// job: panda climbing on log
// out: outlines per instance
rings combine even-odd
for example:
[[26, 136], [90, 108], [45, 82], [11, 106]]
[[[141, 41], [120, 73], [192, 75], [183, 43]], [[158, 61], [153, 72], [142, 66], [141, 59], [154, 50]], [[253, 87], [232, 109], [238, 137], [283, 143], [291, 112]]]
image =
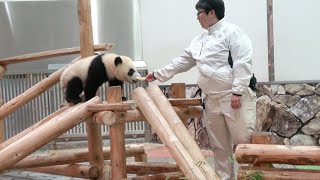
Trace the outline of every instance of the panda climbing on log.
[[79, 60], [74, 63], [69, 65], [63, 72], [60, 78], [60, 83], [62, 88], [64, 92], [65, 98], [68, 103], [78, 104], [78, 103], [82, 102], [80, 95], [84, 90], [84, 100], [87, 101], [94, 97], [98, 89], [104, 82], [108, 82], [110, 86], [123, 86], [123, 82], [128, 82], [132, 84], [137, 82], [141, 77], [136, 68], [133, 62], [130, 58], [126, 56], [122, 56], [110, 53], [105, 54], [97, 55], [92, 56]]

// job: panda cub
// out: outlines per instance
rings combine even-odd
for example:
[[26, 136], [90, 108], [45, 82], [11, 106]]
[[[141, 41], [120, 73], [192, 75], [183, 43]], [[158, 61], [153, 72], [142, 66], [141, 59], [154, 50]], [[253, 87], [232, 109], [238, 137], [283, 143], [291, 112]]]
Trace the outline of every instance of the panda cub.
[[68, 103], [76, 104], [82, 102], [80, 95], [84, 90], [85, 101], [89, 100], [95, 96], [98, 88], [105, 82], [109, 82], [109, 86], [116, 86], [120, 85], [122, 87], [124, 81], [132, 84], [137, 82], [137, 78], [141, 77], [136, 68], [133, 62], [129, 57], [116, 55], [116, 54], [109, 53], [105, 54], [91, 56], [77, 61], [75, 63], [71, 64], [65, 69], [60, 78], [60, 83], [62, 88], [64, 92], [65, 98]]

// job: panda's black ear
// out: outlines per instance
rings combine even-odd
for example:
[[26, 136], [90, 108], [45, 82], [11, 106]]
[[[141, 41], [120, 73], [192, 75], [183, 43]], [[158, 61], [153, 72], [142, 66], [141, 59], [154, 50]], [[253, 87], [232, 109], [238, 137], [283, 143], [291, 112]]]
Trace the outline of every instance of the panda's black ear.
[[115, 66], [119, 66], [117, 65], [122, 64], [122, 61], [121, 56], [120, 58], [119, 56], [115, 58]]

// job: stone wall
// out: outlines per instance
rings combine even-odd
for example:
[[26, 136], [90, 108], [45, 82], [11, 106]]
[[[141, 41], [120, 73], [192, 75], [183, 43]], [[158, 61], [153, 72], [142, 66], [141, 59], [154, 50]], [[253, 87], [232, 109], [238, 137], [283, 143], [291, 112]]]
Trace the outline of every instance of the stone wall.
[[[257, 104], [257, 131], [262, 132], [273, 132], [275, 136], [273, 144], [298, 145], [320, 145], [320, 83], [296, 84], [259, 84], [258, 86], [257, 97], [258, 95]], [[189, 119], [189, 131], [201, 148], [208, 148], [210, 144], [201, 119]], [[197, 89], [196, 85], [191, 87], [189, 85], [186, 89], [186, 97], [192, 97]], [[167, 97], [170, 97], [170, 88], [168, 87], [163, 89]]]
[[275, 143], [289, 145], [319, 145], [320, 129], [320, 84], [314, 83], [307, 84], [294, 84], [258, 85], [257, 97], [258, 95], [257, 104], [257, 131], [267, 131], [274, 132], [278, 138]]

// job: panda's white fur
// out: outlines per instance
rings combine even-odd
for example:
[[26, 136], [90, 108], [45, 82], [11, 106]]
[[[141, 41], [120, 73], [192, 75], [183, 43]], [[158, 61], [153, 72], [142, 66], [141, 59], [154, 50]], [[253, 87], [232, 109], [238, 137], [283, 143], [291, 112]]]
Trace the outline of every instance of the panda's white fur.
[[[126, 56], [121, 56], [110, 53], [107, 54], [97, 55], [92, 56], [79, 60], [74, 63], [69, 65], [64, 71], [61, 76], [60, 81], [61, 86], [64, 91], [66, 100], [71, 103], [77, 104], [77, 103], [81, 102], [81, 98], [79, 96], [82, 91], [85, 91], [85, 100], [89, 100], [95, 95], [96, 91], [101, 84], [108, 81], [110, 85], [122, 85], [124, 81], [131, 83], [137, 83], [137, 77], [141, 77], [134, 64], [130, 58]], [[87, 83], [91, 85], [87, 86]]]

